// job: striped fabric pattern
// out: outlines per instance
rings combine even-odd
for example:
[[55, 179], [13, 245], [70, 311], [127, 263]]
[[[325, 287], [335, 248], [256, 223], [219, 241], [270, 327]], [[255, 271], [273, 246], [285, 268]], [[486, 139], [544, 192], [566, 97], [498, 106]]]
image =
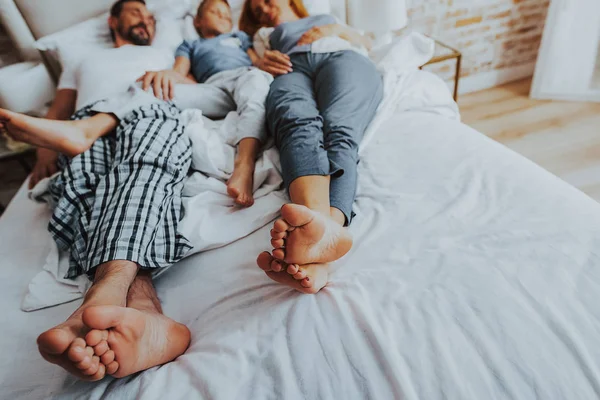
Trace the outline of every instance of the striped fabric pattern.
[[[180, 111], [172, 104], [158, 102], [138, 109], [124, 118], [114, 132], [96, 141], [90, 150], [71, 159], [61, 158], [62, 173], [56, 177], [50, 186], [50, 191], [55, 201], [56, 207], [49, 225], [49, 230], [61, 250], [70, 251], [70, 267], [66, 277], [71, 278], [86, 273], [92, 276], [96, 266], [112, 260], [127, 260], [138, 263], [142, 269], [151, 269], [168, 267], [184, 257], [191, 247], [187, 239], [178, 233], [177, 228], [182, 215], [181, 192], [191, 164], [191, 143], [179, 118]], [[71, 119], [84, 119], [94, 114], [90, 105], [77, 112]]]

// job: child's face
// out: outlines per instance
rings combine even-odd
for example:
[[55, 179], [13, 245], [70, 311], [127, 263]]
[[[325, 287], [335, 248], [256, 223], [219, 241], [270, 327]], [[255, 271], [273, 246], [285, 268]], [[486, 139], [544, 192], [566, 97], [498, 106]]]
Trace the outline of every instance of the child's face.
[[231, 32], [233, 28], [233, 24], [230, 9], [226, 3], [222, 1], [211, 1], [204, 9], [201, 16], [197, 16], [195, 20], [195, 26], [199, 33], [203, 36], [217, 35]]

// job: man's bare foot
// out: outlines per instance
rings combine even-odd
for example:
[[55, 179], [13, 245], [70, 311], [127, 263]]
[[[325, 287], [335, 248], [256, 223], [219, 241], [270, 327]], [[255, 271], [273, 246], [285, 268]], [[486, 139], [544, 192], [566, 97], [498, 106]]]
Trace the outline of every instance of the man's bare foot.
[[290, 287], [305, 294], [315, 294], [328, 284], [329, 273], [329, 264], [311, 264], [300, 266], [293, 264], [287, 265], [275, 259], [267, 252], [262, 252], [257, 259], [257, 264], [272, 280]]
[[273, 257], [286, 263], [303, 265], [310, 264], [320, 264], [332, 262], [341, 258], [351, 249], [353, 241], [351, 236], [347, 230], [330, 218], [301, 205], [291, 204], [285, 204], [281, 210], [282, 218], [276, 221], [271, 232], [273, 251]]
[[106, 372], [105, 367], [100, 361], [99, 357], [94, 355], [94, 348], [87, 345], [83, 338], [87, 330], [82, 322], [81, 311], [78, 311], [64, 323], [43, 333], [39, 336], [37, 341], [39, 350], [43, 358], [49, 362], [60, 366], [81, 380], [94, 381], [100, 380], [104, 377]]
[[86, 336], [87, 345], [91, 347], [99, 346], [105, 340], [109, 348], [102, 356], [102, 363], [107, 365], [107, 373], [118, 378], [124, 377], [149, 368], [167, 363], [182, 355], [186, 351], [191, 339], [190, 332], [186, 326], [178, 323], [157, 312], [142, 311], [131, 308], [112, 306], [96, 306], [85, 309], [82, 317], [85, 325], [92, 329]]
[[98, 135], [90, 132], [91, 128], [89, 122], [85, 120], [73, 121], [62, 121], [31, 117], [23, 114], [13, 112], [0, 108], [0, 123], [8, 135], [15, 140], [31, 144], [38, 147], [47, 148], [64, 154], [70, 156], [74, 156], [83, 153], [91, 147]]
[[230, 197], [234, 198], [235, 203], [244, 207], [249, 207], [254, 204], [253, 191], [253, 178], [255, 165], [254, 162], [236, 162], [233, 173], [227, 184], [227, 191]]

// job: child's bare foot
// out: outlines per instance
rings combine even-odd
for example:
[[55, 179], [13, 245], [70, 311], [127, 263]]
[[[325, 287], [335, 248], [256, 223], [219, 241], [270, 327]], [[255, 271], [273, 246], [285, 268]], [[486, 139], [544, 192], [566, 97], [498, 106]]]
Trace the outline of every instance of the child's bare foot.
[[332, 219], [327, 217], [304, 206], [293, 204], [286, 204], [281, 208], [282, 218], [276, 221], [271, 232], [273, 251], [273, 257], [286, 263], [303, 265], [310, 264], [321, 264], [336, 261], [345, 255], [351, 248], [353, 243], [352, 238], [348, 231]]
[[290, 287], [305, 294], [315, 294], [328, 284], [329, 264], [312, 264], [300, 266], [293, 264], [287, 266], [281, 262], [275, 259], [268, 253], [265, 252], [258, 256], [257, 262], [259, 266], [272, 280]]
[[39, 336], [37, 341], [40, 353], [45, 360], [49, 362], [60, 366], [79, 379], [89, 381], [96, 381], [102, 379], [105, 375], [106, 371], [105, 366], [100, 363], [99, 357], [94, 355], [94, 348], [88, 346], [83, 338], [87, 330], [82, 321], [81, 312], [77, 312], [64, 323], [43, 333]]
[[190, 342], [190, 332], [186, 326], [178, 323], [157, 312], [145, 311], [115, 306], [97, 306], [87, 308], [83, 314], [83, 320], [86, 326], [92, 328], [85, 338], [89, 347], [101, 346], [104, 340], [108, 346], [102, 357], [102, 363], [106, 365], [107, 373], [118, 378], [124, 377], [143, 370], [170, 362], [184, 353]]
[[249, 207], [254, 204], [253, 191], [253, 178], [255, 166], [254, 162], [243, 162], [241, 161], [236, 163], [233, 173], [227, 184], [227, 192], [234, 200], [236, 204], [245, 207]]
[[[13, 112], [0, 108], [0, 123], [8, 135], [15, 140], [31, 144], [38, 147], [47, 148], [64, 154], [70, 156], [74, 156], [82, 153], [90, 148], [99, 135], [95, 132], [95, 128], [88, 120], [70, 121], [62, 121], [31, 117], [23, 114]], [[116, 119], [114, 124], [116, 127]]]

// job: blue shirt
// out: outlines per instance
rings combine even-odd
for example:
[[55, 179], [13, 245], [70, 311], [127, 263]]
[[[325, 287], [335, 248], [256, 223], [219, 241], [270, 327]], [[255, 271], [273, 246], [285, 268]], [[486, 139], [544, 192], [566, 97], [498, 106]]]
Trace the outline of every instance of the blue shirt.
[[336, 19], [330, 15], [324, 14], [322, 15], [317, 15], [301, 19], [296, 21], [286, 22], [277, 26], [270, 36], [269, 41], [272, 50], [276, 50], [289, 55], [294, 53], [311, 52], [311, 44], [300, 46], [296, 44], [306, 32], [315, 27], [333, 24], [337, 23]]
[[248, 35], [243, 32], [234, 32], [220, 35], [216, 37], [207, 39], [202, 38], [192, 41], [184, 41], [177, 50], [175, 56], [188, 58], [191, 62], [191, 71], [196, 80], [201, 84], [217, 73], [242, 67], [248, 67], [252, 66], [252, 62], [247, 53], [248, 49], [252, 48], [252, 43]]

